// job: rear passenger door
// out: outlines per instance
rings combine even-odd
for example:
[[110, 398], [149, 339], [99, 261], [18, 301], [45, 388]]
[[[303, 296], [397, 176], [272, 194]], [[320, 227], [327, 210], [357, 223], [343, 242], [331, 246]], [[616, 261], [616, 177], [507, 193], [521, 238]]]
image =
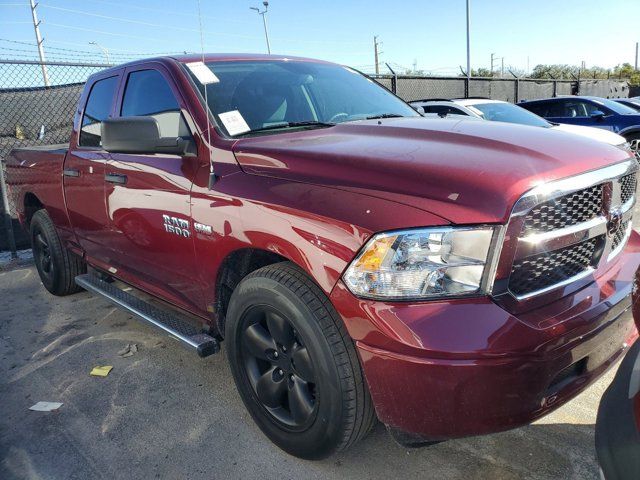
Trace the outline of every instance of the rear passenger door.
[[[197, 157], [168, 154], [130, 154], [112, 153], [106, 167], [105, 201], [111, 224], [112, 245], [120, 255], [115, 266], [125, 276], [131, 276], [131, 282], [152, 293], [158, 294], [183, 307], [194, 310], [202, 303], [200, 286], [195, 281], [195, 260], [192, 233], [190, 195], [193, 180], [199, 167]], [[185, 121], [186, 106], [168, 71], [156, 63], [126, 69], [116, 116], [151, 116], [157, 120], [162, 137], [190, 137], [191, 133]]]
[[109, 219], [106, 211], [104, 199], [104, 183], [105, 167], [109, 154], [101, 147], [101, 122], [113, 114], [115, 102], [122, 71], [110, 70], [93, 80], [93, 84], [87, 84], [88, 95], [81, 97], [68, 153], [65, 159], [63, 174], [63, 179], [66, 207], [78, 244], [91, 260], [108, 263], [112, 256], [108, 239]]

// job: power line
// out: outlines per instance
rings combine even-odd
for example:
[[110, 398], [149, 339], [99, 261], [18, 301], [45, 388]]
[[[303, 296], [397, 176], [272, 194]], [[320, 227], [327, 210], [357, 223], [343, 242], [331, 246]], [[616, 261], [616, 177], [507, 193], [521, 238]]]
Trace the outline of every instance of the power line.
[[[131, 50], [120, 50], [120, 52], [128, 52], [126, 53], [111, 53], [111, 50], [119, 50], [117, 49], [110, 49], [110, 55], [124, 56], [139, 55], [152, 56], [181, 54], [185, 51], [157, 52], [138, 52]], [[84, 50], [71, 49], [52, 46], [47, 46], [48, 50], [55, 50], [60, 51], [94, 55], [95, 52]], [[5, 42], [15, 44], [33, 46], [38, 46], [34, 43], [23, 41], [0, 38], [0, 42]], [[47, 41], [51, 42], [83, 46], [85, 45], [72, 42], [64, 42], [52, 40]]]
[[[99, 14], [85, 11], [54, 6], [46, 4], [38, 4], [43, 8], [52, 9], [82, 15], [112, 20], [152, 27], [156, 28], [169, 29], [186, 32], [199, 33], [199, 30], [190, 28], [176, 26], [136, 20], [129, 18]], [[346, 41], [326, 39], [320, 40], [277, 38], [282, 41], [288, 41], [300, 43], [319, 43], [323, 44], [330, 43], [347, 44], [354, 45], [353, 41]], [[250, 35], [226, 33], [221, 32], [204, 30], [204, 34], [235, 38], [258, 39], [261, 38]], [[45, 22], [49, 25], [62, 26], [66, 28], [71, 28], [83, 30], [81, 27], [63, 25], [50, 22]], [[124, 35], [112, 32], [96, 31], [98, 33], [113, 35]]]

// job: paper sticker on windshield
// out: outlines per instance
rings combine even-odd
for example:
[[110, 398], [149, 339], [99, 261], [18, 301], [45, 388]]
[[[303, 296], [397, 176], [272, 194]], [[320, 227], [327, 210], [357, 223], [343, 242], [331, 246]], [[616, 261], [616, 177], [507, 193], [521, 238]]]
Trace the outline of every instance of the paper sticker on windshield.
[[221, 113], [218, 115], [223, 124], [230, 135], [236, 135], [250, 131], [250, 128], [238, 110], [234, 110], [229, 112]]
[[205, 85], [215, 83], [219, 83], [219, 79], [207, 65], [201, 61], [196, 62], [188, 63], [186, 65], [198, 80], [201, 84]]

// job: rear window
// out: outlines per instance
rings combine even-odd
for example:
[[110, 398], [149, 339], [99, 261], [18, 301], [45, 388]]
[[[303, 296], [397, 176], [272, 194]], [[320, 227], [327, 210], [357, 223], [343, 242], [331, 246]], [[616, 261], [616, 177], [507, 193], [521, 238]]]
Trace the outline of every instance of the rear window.
[[461, 115], [468, 115], [460, 109], [451, 106], [445, 105], [426, 105], [423, 106], [425, 113], [432, 113], [450, 115], [448, 114]]
[[79, 145], [89, 147], [101, 147], [101, 122], [109, 117], [115, 93], [118, 83], [118, 77], [114, 76], [105, 79], [99, 80], [93, 84], [87, 100], [82, 121], [79, 139]]

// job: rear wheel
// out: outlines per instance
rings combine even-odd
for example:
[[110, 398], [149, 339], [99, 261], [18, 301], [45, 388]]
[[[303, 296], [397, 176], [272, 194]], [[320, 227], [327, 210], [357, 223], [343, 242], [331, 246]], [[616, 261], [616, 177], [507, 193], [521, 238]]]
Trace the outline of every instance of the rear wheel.
[[225, 339], [228, 346], [228, 354], [234, 378], [246, 407], [262, 431], [278, 446], [293, 455], [308, 459], [319, 459], [349, 447], [368, 433], [375, 423], [375, 414], [353, 343], [333, 307], [321, 290], [300, 270], [286, 262], [265, 267], [249, 275], [238, 285], [231, 298], [228, 310]]
[[67, 251], [62, 245], [52, 221], [45, 210], [39, 210], [32, 217], [30, 228], [30, 234], [34, 260], [37, 269], [42, 283], [49, 292], [55, 295], [62, 296], [78, 292], [82, 289], [76, 285], [74, 280], [76, 276], [86, 272], [86, 266], [83, 260]]

